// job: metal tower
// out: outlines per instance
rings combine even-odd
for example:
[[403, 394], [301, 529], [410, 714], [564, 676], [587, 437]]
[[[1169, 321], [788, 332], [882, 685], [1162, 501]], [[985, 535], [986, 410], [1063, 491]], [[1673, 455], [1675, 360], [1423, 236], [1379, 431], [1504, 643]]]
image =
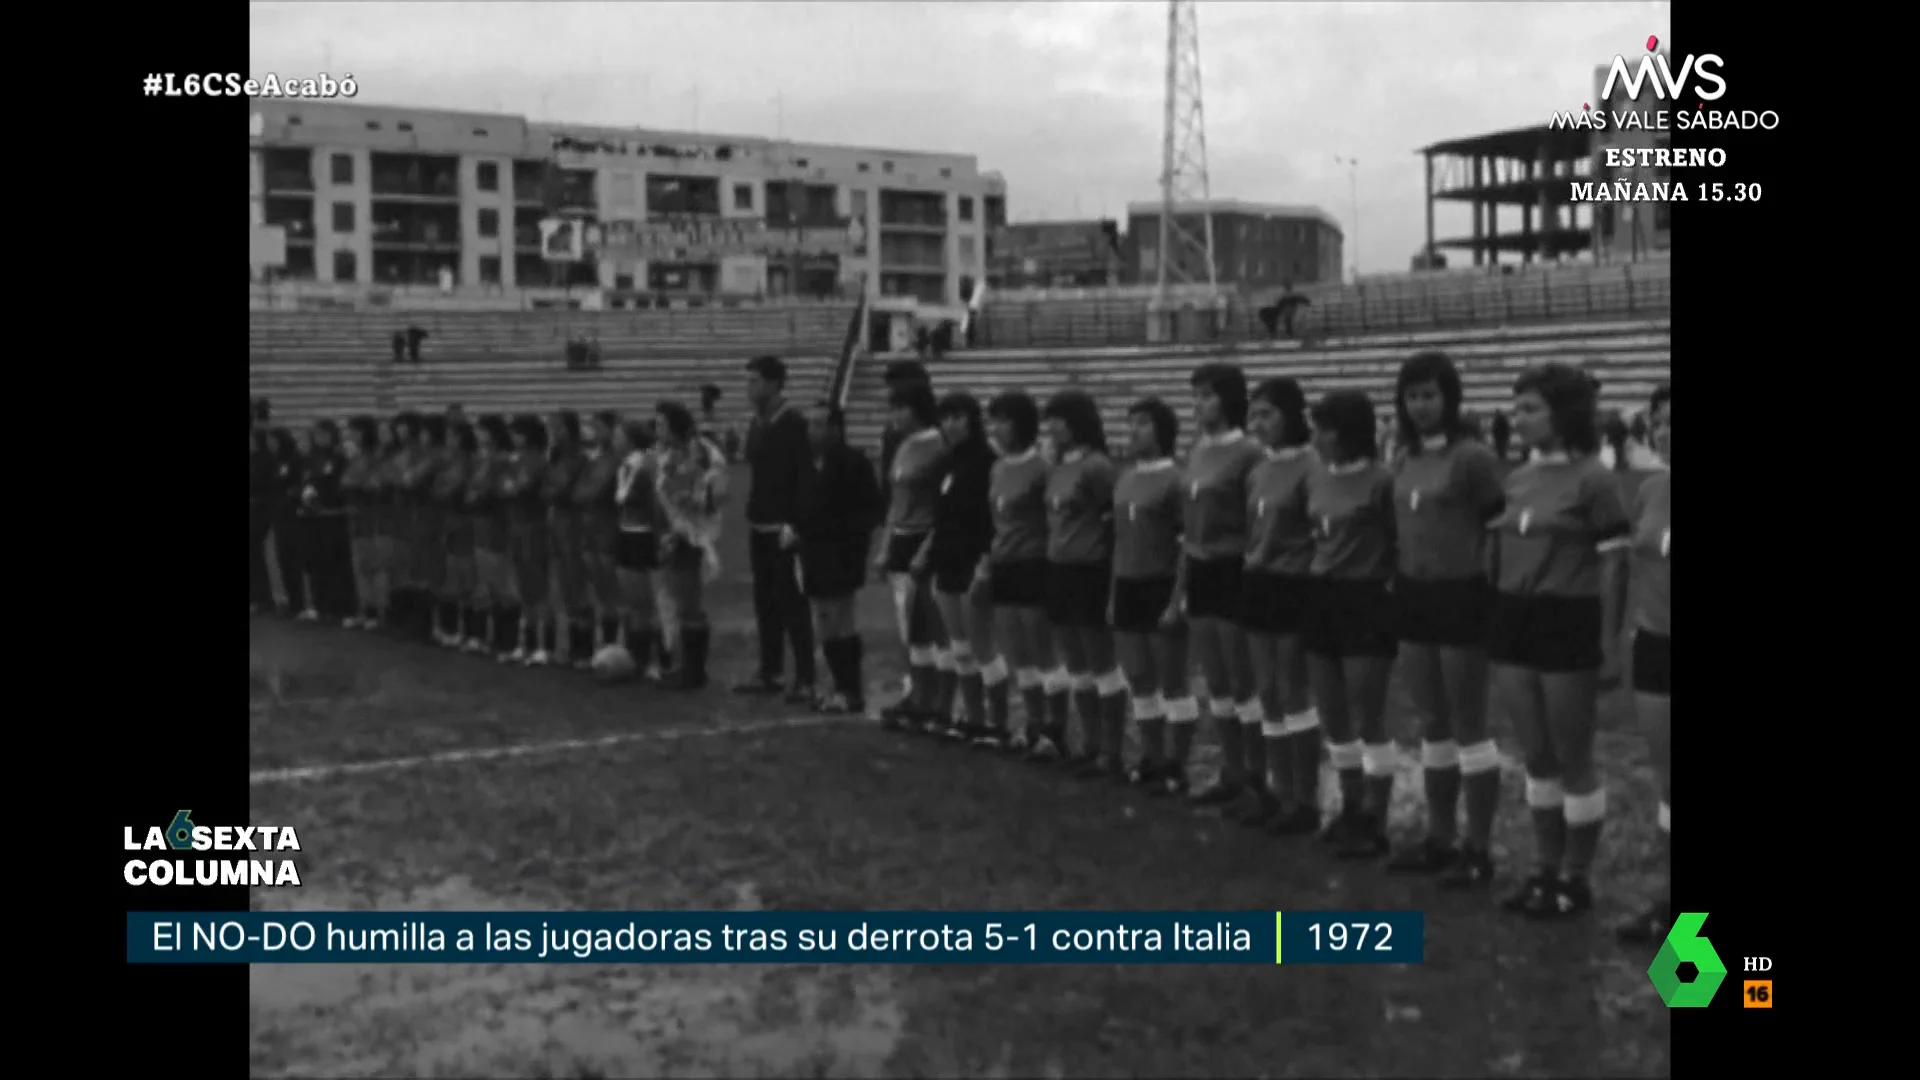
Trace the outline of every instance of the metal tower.
[[1199, 234], [1177, 221], [1176, 209], [1182, 204], [1210, 199], [1196, 3], [1192, 0], [1170, 0], [1168, 7], [1165, 104], [1157, 299], [1166, 305], [1170, 285], [1205, 283], [1210, 289], [1216, 286], [1212, 213], [1202, 213]]

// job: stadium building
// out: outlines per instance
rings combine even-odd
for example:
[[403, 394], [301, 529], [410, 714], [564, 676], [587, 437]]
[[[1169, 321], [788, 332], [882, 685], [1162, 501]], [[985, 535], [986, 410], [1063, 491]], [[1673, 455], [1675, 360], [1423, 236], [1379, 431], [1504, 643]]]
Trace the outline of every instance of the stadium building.
[[[1631, 262], [1670, 252], [1671, 204], [1663, 200], [1654, 202], [1603, 204], [1593, 207], [1592, 245], [1596, 262]], [[1666, 183], [1672, 179], [1669, 168], [1650, 164], [1607, 168], [1604, 155], [1607, 148], [1672, 148], [1672, 131], [1635, 126], [1623, 129], [1609, 123], [1605, 129], [1591, 131], [1591, 177], [1597, 181], [1623, 181], [1631, 183]], [[1602, 100], [1610, 65], [1598, 65], [1594, 73], [1594, 106], [1611, 114], [1631, 112], [1646, 114], [1669, 111], [1669, 104], [1654, 97], [1652, 78], [1642, 84], [1639, 96], [1632, 95], [1623, 79], [1615, 84], [1613, 98]], [[1663, 49], [1661, 55], [1672, 59]]]
[[[1197, 236], [1203, 235], [1204, 215], [1211, 215], [1216, 281], [1223, 285], [1242, 285], [1255, 288], [1335, 283], [1342, 281], [1344, 231], [1331, 215], [1314, 207], [1213, 200], [1178, 204], [1175, 215]], [[1161, 204], [1157, 202], [1129, 203], [1127, 237], [1128, 263], [1139, 281], [1150, 282], [1157, 278]]]
[[1127, 268], [1118, 221], [1110, 219], [1028, 222], [1010, 224], [991, 237], [988, 280], [994, 288], [1069, 287], [1103, 287], [1123, 284]]
[[854, 297], [864, 284], [867, 298], [938, 307], [961, 306], [986, 275], [987, 236], [1005, 221], [1005, 183], [968, 156], [798, 143], [751, 137], [530, 122], [519, 116], [315, 102], [254, 101], [250, 214], [254, 231], [250, 277], [329, 287], [414, 287], [482, 298], [514, 290], [561, 290], [611, 306], [722, 298]]

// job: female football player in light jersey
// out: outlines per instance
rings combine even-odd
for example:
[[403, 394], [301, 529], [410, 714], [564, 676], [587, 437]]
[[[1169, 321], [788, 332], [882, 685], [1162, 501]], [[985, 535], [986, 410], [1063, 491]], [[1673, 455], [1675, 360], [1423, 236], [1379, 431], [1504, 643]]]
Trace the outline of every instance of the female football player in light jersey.
[[1243, 369], [1230, 363], [1208, 363], [1195, 370], [1190, 381], [1199, 436], [1189, 454], [1182, 481], [1186, 498], [1182, 562], [1175, 603], [1187, 619], [1194, 658], [1205, 680], [1210, 707], [1222, 746], [1222, 771], [1216, 782], [1192, 794], [1191, 802], [1204, 806], [1232, 805], [1234, 816], [1270, 812], [1264, 785], [1265, 757], [1259, 731], [1264, 718], [1241, 620], [1243, 575], [1248, 533], [1248, 477], [1265, 455], [1262, 447], [1244, 434], [1249, 394]]
[[661, 565], [660, 534], [665, 528], [656, 488], [653, 429], [638, 419], [610, 423], [607, 416], [600, 423], [613, 433], [608, 457], [615, 465], [603, 510], [611, 516], [605, 527], [614, 533], [607, 568], [614, 581], [602, 583], [602, 610], [613, 625], [603, 626], [601, 646], [625, 645], [634, 672], [644, 679], [657, 678], [666, 660], [666, 645], [657, 600]]
[[[1504, 501], [1499, 464], [1492, 451], [1472, 437], [1461, 413], [1463, 386], [1457, 368], [1444, 353], [1428, 351], [1413, 355], [1399, 369], [1395, 404], [1400, 452], [1394, 462], [1394, 505], [1399, 544], [1395, 594], [1399, 623], [1399, 669], [1421, 722], [1423, 790], [1427, 807], [1427, 832], [1419, 843], [1395, 855], [1390, 870], [1441, 875], [1443, 882], [1456, 887], [1490, 882], [1489, 839], [1499, 796], [1499, 751], [1487, 728], [1487, 619], [1493, 591], [1486, 577], [1488, 523], [1498, 516]], [[1458, 809], [1464, 793], [1466, 835], [1459, 836]]]
[[[931, 538], [940, 485], [947, 471], [948, 450], [939, 425], [938, 406], [932, 390], [926, 383], [910, 382], [897, 385], [889, 397], [892, 424], [901, 439], [893, 455], [889, 482], [890, 502], [884, 540], [875, 565], [892, 590], [896, 616], [911, 673], [910, 694], [882, 711], [882, 723], [890, 729], [944, 733], [947, 724], [937, 715], [938, 645], [944, 634], [921, 552]], [[915, 572], [916, 561], [924, 570]]]
[[1128, 414], [1132, 459], [1116, 481], [1114, 495], [1114, 574], [1110, 612], [1116, 654], [1129, 689], [1141, 746], [1141, 758], [1129, 774], [1130, 782], [1153, 794], [1185, 794], [1185, 766], [1198, 709], [1188, 690], [1186, 634], [1172, 607], [1180, 557], [1180, 535], [1184, 510], [1180, 473], [1171, 455], [1178, 441], [1178, 419], [1171, 407], [1155, 397], [1132, 404]]
[[1011, 391], [994, 396], [988, 407], [990, 434], [999, 454], [990, 476], [990, 495], [994, 526], [993, 540], [978, 572], [986, 577], [992, 601], [994, 638], [1013, 669], [1013, 677], [1022, 699], [1025, 719], [1021, 729], [1008, 735], [1005, 745], [1013, 753], [1053, 754], [1058, 748], [1050, 735], [1043, 736], [1049, 724], [1046, 677], [1055, 669], [1051, 635], [1046, 616], [1048, 525], [1046, 490], [1050, 464], [1038, 447], [1040, 416], [1037, 403], [1024, 391]]
[[1398, 645], [1390, 585], [1396, 561], [1392, 474], [1378, 462], [1375, 409], [1363, 391], [1336, 391], [1323, 397], [1312, 410], [1316, 451], [1322, 463], [1308, 479], [1307, 512], [1315, 526], [1311, 595], [1303, 637], [1314, 701], [1324, 725], [1340, 786], [1341, 810], [1322, 835], [1344, 858], [1369, 858], [1387, 851], [1386, 827], [1397, 754], [1386, 728], [1386, 693]]
[[[1670, 835], [1671, 734], [1670, 729], [1671, 668], [1670, 663], [1670, 584], [1671, 384], [1663, 384], [1654, 391], [1647, 414], [1649, 439], [1667, 468], [1644, 479], [1633, 502], [1632, 544], [1625, 583], [1615, 584], [1616, 603], [1623, 603], [1633, 634], [1631, 659], [1634, 700], [1637, 717], [1648, 736], [1660, 785], [1657, 825], [1664, 846]], [[1669, 885], [1649, 909], [1620, 928], [1620, 936], [1630, 943], [1651, 944], [1664, 938], [1674, 920]]]
[[1534, 830], [1535, 870], [1504, 904], [1508, 910], [1538, 918], [1566, 918], [1586, 911], [1593, 902], [1589, 879], [1606, 810], [1605, 792], [1593, 757], [1604, 633], [1612, 601], [1602, 588], [1609, 561], [1621, 559], [1631, 529], [1616, 476], [1598, 460], [1597, 387], [1588, 374], [1564, 364], [1549, 363], [1524, 372], [1515, 383], [1513, 405], [1514, 434], [1532, 454], [1505, 481], [1505, 508], [1494, 524], [1498, 534], [1496, 590], [1489, 640], [1494, 695], [1511, 716], [1526, 754], [1526, 789]]
[[1314, 526], [1308, 511], [1309, 476], [1321, 465], [1312, 450], [1305, 395], [1299, 384], [1289, 377], [1263, 381], [1254, 392], [1248, 416], [1249, 434], [1265, 449], [1266, 457], [1249, 476], [1250, 536], [1245, 563], [1243, 620], [1264, 710], [1259, 737], [1264, 744], [1267, 785], [1275, 803], [1271, 814], [1254, 822], [1277, 835], [1311, 834], [1320, 828], [1319, 781], [1322, 742], [1319, 713], [1313, 708], [1301, 638], [1313, 582]]
[[678, 402], [666, 401], [655, 407], [660, 420], [657, 448], [651, 457], [657, 506], [663, 523], [657, 593], [667, 647], [678, 661], [671, 687], [681, 690], [698, 690], [708, 684], [707, 666], [711, 632], [704, 603], [705, 584], [718, 576], [721, 566], [718, 553], [728, 480], [725, 451], [700, 435], [692, 413]]
[[[982, 411], [977, 400], [967, 393], [950, 393], [940, 400], [938, 409], [949, 460], [937, 494], [931, 539], [916, 558], [915, 571], [930, 578], [945, 638], [937, 653], [938, 682], [935, 711], [952, 739], [970, 741], [991, 735], [981, 666], [993, 661], [992, 653], [977, 654], [973, 645], [977, 637], [990, 646], [990, 636], [974, 626], [970, 593], [979, 564], [991, 545], [993, 525], [989, 483], [996, 458], [984, 432]], [[955, 693], [962, 694], [966, 719], [954, 720]]]
[[[1052, 396], [1042, 413], [1058, 456], [1047, 477], [1049, 560], [1047, 613], [1060, 663], [1055, 682], [1066, 681], [1083, 724], [1080, 750], [1067, 756], [1078, 776], [1124, 778], [1124, 737], [1127, 706], [1125, 679], [1114, 665], [1114, 649], [1108, 618], [1113, 558], [1113, 497], [1116, 475], [1096, 402], [1084, 392], [1068, 390]], [[1056, 737], [1063, 736], [1067, 719], [1063, 710], [1050, 718]]]

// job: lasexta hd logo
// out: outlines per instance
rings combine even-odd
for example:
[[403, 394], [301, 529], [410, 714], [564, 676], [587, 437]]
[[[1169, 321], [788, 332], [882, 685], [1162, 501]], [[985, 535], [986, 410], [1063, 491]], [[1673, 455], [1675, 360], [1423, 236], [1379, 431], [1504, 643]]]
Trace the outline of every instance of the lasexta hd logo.
[[[1728, 972], [1709, 939], [1700, 934], [1708, 913], [1681, 913], [1667, 936], [1648, 971], [1649, 977], [1664, 1004], [1671, 1008], [1703, 1008], [1709, 1005]], [[1692, 963], [1697, 973], [1691, 981], [1681, 980], [1679, 969], [1682, 963]]]
[[[295, 828], [283, 826], [206, 826], [195, 823], [190, 810], [178, 810], [166, 826], [128, 827], [124, 830], [124, 850], [135, 855], [126, 861], [123, 880], [133, 886], [172, 885], [286, 887], [300, 885], [299, 870], [292, 860], [265, 854], [302, 851]], [[150, 857], [148, 853], [164, 853], [164, 857]]]

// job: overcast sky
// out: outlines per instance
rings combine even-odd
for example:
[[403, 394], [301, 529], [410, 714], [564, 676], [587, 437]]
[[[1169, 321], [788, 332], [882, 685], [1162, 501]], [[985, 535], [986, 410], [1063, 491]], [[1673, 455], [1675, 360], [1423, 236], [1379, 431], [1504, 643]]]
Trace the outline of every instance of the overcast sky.
[[[1163, 112], [1166, 5], [1158, 2], [1044, 3], [546, 3], [254, 3], [250, 13], [250, 73], [354, 75], [362, 102], [516, 113], [535, 119], [678, 129], [971, 154], [1007, 179], [1011, 218], [1123, 217], [1126, 202], [1157, 199]], [[1423, 167], [1415, 149], [1441, 139], [1545, 122], [1550, 111], [1577, 108], [1591, 95], [1593, 67], [1670, 31], [1669, 3], [1200, 3], [1199, 7], [1211, 188], [1214, 197], [1319, 205], [1357, 236], [1363, 271], [1402, 271], [1424, 238]], [[1470, 231], [1466, 210], [1442, 205], [1437, 225], [1442, 237]], [[1348, 175], [1335, 156], [1358, 159], [1358, 229]]]

